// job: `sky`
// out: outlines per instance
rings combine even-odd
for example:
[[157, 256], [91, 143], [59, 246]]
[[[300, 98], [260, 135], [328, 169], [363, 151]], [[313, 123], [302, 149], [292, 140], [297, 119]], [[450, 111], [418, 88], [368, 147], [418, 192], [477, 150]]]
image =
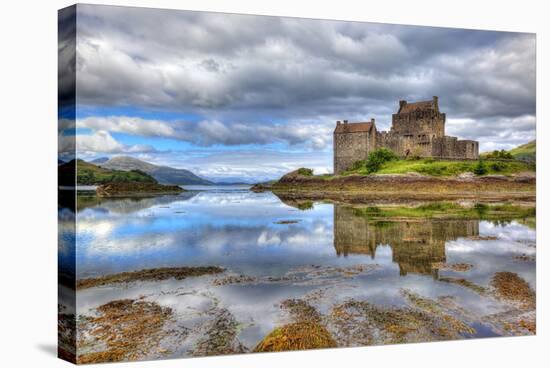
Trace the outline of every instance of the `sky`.
[[[289, 171], [301, 167], [313, 168], [316, 173], [332, 172], [332, 134], [336, 120], [363, 121], [375, 118], [378, 130], [388, 130], [391, 124], [391, 114], [397, 111], [399, 100], [428, 100], [437, 94], [441, 111], [447, 113], [446, 134], [480, 141], [480, 151], [508, 149], [536, 138], [535, 34], [531, 34], [307, 19], [91, 5], [77, 6], [76, 55], [61, 52], [67, 44], [60, 31], [60, 64], [76, 65], [76, 113], [66, 113], [62, 103], [72, 104], [74, 99], [60, 102], [60, 127], [73, 126], [76, 115], [76, 144], [79, 157], [88, 160], [100, 157], [133, 156], [152, 163], [187, 169], [211, 180], [255, 182], [277, 178]], [[69, 146], [61, 141], [60, 150]]]

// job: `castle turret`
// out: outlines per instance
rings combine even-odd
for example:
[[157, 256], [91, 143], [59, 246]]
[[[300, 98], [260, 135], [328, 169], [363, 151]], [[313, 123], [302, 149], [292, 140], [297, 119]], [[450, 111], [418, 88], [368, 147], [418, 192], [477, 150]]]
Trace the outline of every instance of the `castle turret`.
[[406, 100], [400, 100], [399, 103], [399, 109], [398, 113], [400, 113], [402, 109], [406, 106], [407, 102]]

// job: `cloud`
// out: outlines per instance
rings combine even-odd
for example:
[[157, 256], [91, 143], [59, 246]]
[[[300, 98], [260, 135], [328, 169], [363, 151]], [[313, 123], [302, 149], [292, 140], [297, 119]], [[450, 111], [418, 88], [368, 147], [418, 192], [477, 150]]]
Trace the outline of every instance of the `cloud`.
[[[309, 143], [309, 148], [320, 149], [326, 148], [331, 141], [332, 123], [321, 125], [317, 122], [310, 123], [298, 121], [277, 124], [241, 123], [226, 123], [216, 120], [203, 120], [198, 122], [164, 121], [122, 116], [112, 116], [108, 117], [89, 117], [77, 120], [76, 127], [89, 129], [99, 132], [114, 132], [146, 137], [156, 137], [180, 140], [201, 146], [222, 145], [234, 146], [236, 145], [286, 143], [292, 145]], [[114, 147], [114, 142], [107, 142], [107, 138], [104, 138], [104, 147]]]
[[[443, 92], [461, 92], [462, 97], [452, 100], [458, 108], [465, 95], [484, 97], [493, 102], [500, 99], [511, 100], [524, 109], [532, 108], [532, 100], [523, 101], [534, 93], [535, 37], [528, 34], [373, 24], [367, 23], [170, 11], [151, 9], [84, 6], [79, 6], [79, 85], [84, 89], [78, 90], [83, 102], [131, 103], [178, 108], [198, 108], [237, 107], [263, 108], [282, 103], [288, 109], [299, 108], [302, 102], [314, 104], [348, 96], [377, 99], [394, 102], [396, 96], [431, 97], [433, 88]], [[418, 85], [426, 87], [427, 92], [418, 92]], [[504, 91], [500, 88], [503, 84], [508, 88]]]
[[131, 134], [149, 137], [166, 137], [171, 138], [176, 136], [175, 129], [168, 122], [164, 122], [157, 120], [149, 120], [135, 117], [117, 116], [113, 116], [109, 117], [89, 117], [77, 120], [76, 126], [79, 128], [86, 128], [98, 131], [106, 131]]
[[[230, 151], [239, 148], [252, 153], [251, 146], [276, 145], [310, 159], [316, 150], [325, 161], [317, 167], [330, 167], [331, 134], [336, 120], [364, 121], [374, 117], [380, 130], [388, 129], [400, 99], [413, 101], [439, 96], [441, 110], [448, 114], [447, 134], [480, 141], [481, 150], [509, 148], [535, 138], [536, 114], [536, 36], [532, 34], [321, 20], [91, 5], [78, 5], [78, 24], [76, 61], [78, 104], [87, 111], [87, 117], [78, 119], [77, 127], [90, 129], [93, 133], [79, 138], [79, 144], [97, 153], [132, 152], [149, 155], [157, 162], [165, 160], [165, 155], [149, 146], [134, 146], [118, 135], [152, 138], [151, 145], [165, 138], [187, 143], [185, 147], [199, 148], [224, 146]], [[248, 176], [254, 170], [249, 167], [241, 170], [236, 161], [225, 169]], [[62, 37], [59, 50], [70, 50], [70, 44]], [[63, 64], [73, 63], [68, 52], [63, 52]], [[223, 176], [222, 168], [211, 168], [210, 173]], [[270, 150], [262, 148], [260, 156], [272, 162], [265, 154]], [[252, 164], [253, 155], [241, 156]], [[299, 157], [291, 165], [304, 163]], [[112, 116], [106, 116], [105, 111], [116, 111]], [[126, 108], [134, 112], [126, 114]]]
[[69, 135], [58, 135], [58, 149], [60, 153], [73, 152], [76, 150], [78, 154], [84, 156], [99, 153], [146, 153], [157, 152], [151, 145], [125, 145], [114, 139], [108, 131], [103, 130], [99, 130], [90, 134], [79, 134], [75, 136]]

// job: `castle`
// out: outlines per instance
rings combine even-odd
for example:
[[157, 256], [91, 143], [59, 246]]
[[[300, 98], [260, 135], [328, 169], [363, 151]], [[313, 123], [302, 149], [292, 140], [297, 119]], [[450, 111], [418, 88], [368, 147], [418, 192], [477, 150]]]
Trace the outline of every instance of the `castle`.
[[459, 140], [455, 137], [445, 135], [445, 126], [446, 114], [439, 111], [438, 97], [434, 95], [433, 100], [410, 103], [403, 100], [399, 102], [399, 109], [392, 117], [392, 125], [390, 131], [377, 131], [374, 118], [369, 122], [348, 123], [347, 119], [342, 122], [338, 121], [334, 133], [334, 174], [340, 174], [357, 161], [367, 159], [369, 153], [375, 149], [386, 148], [391, 150], [398, 155], [405, 158], [413, 156], [455, 159], [479, 159], [479, 146], [477, 141], [469, 140]]

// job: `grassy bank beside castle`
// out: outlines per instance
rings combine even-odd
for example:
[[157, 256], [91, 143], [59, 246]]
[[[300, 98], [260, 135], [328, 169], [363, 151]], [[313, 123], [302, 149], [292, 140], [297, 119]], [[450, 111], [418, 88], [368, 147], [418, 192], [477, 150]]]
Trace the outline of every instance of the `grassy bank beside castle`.
[[[412, 173], [436, 177], [451, 177], [469, 173], [479, 176], [494, 175], [502, 175], [507, 176], [524, 173], [533, 173], [537, 170], [534, 159], [536, 152], [536, 144], [534, 141], [509, 151], [495, 151], [482, 154], [479, 160], [446, 160], [430, 158], [412, 157], [405, 159], [396, 155], [389, 149], [381, 148], [370, 153], [367, 160], [356, 161], [351, 167], [339, 175], [319, 175], [318, 178], [329, 179], [352, 175], [393, 174], [408, 174]], [[313, 170], [305, 168], [301, 168], [296, 171], [301, 176], [313, 176]]]
[[378, 200], [454, 200], [465, 199], [490, 202], [499, 201], [534, 202], [536, 193], [536, 167], [535, 162], [506, 158], [502, 157], [503, 153], [499, 151], [495, 158], [481, 158], [477, 160], [438, 160], [427, 158], [399, 158], [391, 151], [383, 148], [370, 153], [367, 160], [357, 161], [346, 171], [339, 175], [314, 175], [313, 169], [301, 168], [285, 175], [275, 182], [260, 184], [253, 187], [254, 191], [270, 190], [277, 195], [293, 200], [328, 200], [348, 203], [365, 203]]
[[344, 173], [343, 176], [350, 175], [387, 174], [400, 174], [415, 173], [432, 176], [456, 176], [466, 173], [471, 173], [478, 176], [489, 175], [509, 175], [527, 172], [535, 172], [536, 168], [535, 164], [517, 160], [483, 159], [480, 161], [461, 161], [443, 160], [423, 159], [409, 160], [398, 159], [385, 162], [381, 164], [378, 170], [371, 172], [367, 165], [367, 161], [359, 161], [351, 168]]

